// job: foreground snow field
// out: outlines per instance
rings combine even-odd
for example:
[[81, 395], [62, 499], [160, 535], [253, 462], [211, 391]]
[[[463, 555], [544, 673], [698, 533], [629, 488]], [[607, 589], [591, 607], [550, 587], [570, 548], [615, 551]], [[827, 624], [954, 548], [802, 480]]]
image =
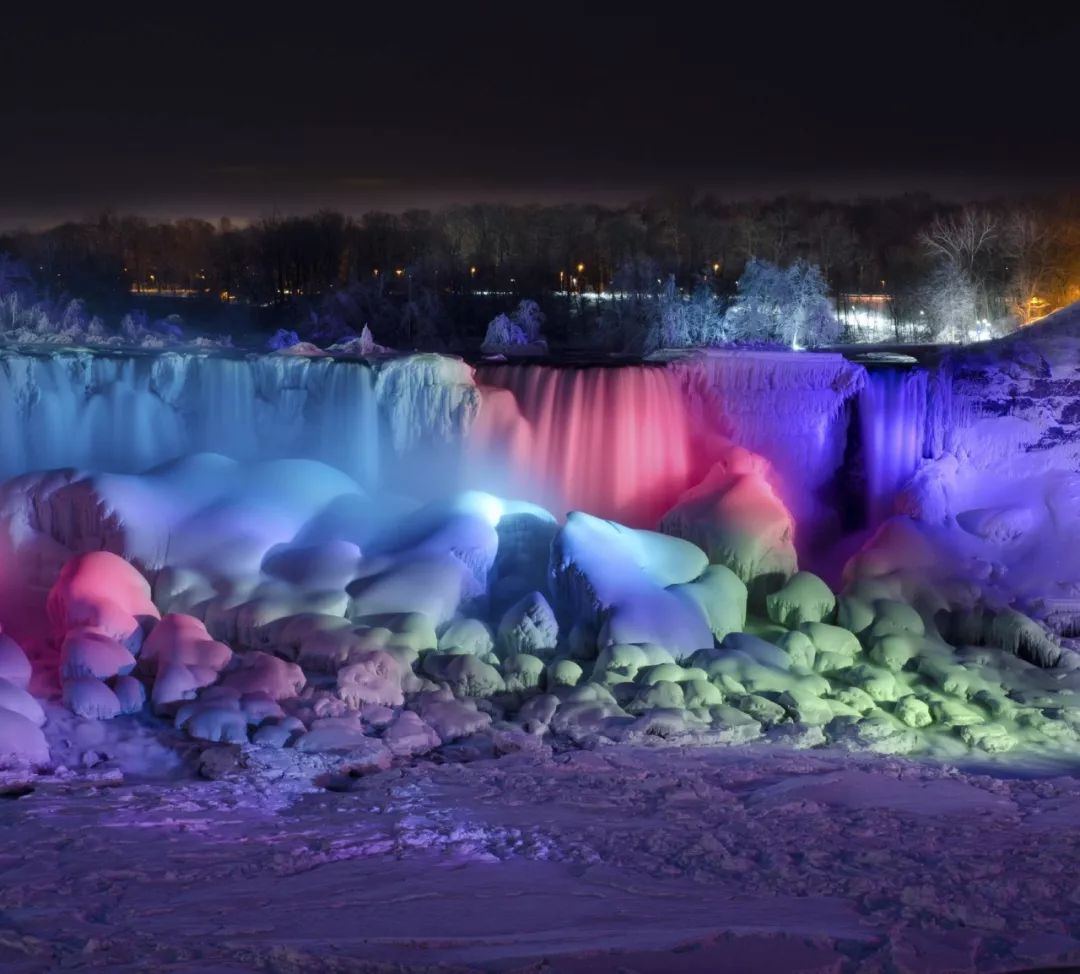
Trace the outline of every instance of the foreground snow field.
[[97, 969], [115, 971], [706, 971], [1011, 971], [1080, 963], [1080, 779], [1060, 768], [1004, 777], [852, 753], [794, 752], [768, 745], [720, 749], [619, 746], [551, 755], [545, 748], [491, 758], [462, 745], [424, 763], [314, 787], [283, 772], [230, 772], [238, 748], [224, 748], [215, 781], [125, 779], [117, 769], [41, 779], [24, 795], [11, 777], [0, 810], [0, 967], [9, 972]]

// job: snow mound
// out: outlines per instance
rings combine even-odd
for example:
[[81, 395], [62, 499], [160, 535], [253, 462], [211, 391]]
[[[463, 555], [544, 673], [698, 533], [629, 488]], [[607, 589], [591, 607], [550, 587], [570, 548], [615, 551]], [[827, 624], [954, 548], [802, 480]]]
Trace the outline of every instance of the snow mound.
[[696, 580], [709, 565], [704, 552], [688, 542], [653, 532], [635, 530], [574, 511], [552, 543], [550, 568], [551, 582], [559, 610], [573, 624], [590, 626], [596, 631], [598, 647], [624, 643], [657, 643], [679, 659], [713, 643], [713, 638], [704, 611], [695, 603], [668, 588]]
[[700, 484], [687, 491], [661, 519], [660, 526], [665, 533], [691, 541], [703, 550], [711, 563], [725, 565], [750, 587], [752, 597], [761, 597], [781, 584], [798, 569], [794, 544], [794, 521], [768, 481], [769, 469], [762, 459], [738, 447], [731, 447]]

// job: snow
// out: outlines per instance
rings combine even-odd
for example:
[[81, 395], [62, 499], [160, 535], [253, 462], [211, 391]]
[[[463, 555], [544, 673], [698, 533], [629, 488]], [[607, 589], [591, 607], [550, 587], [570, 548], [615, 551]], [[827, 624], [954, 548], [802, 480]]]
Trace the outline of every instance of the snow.
[[650, 532], [636, 531], [575, 511], [552, 543], [550, 571], [553, 591], [572, 623], [592, 625], [597, 630], [599, 646], [623, 643], [657, 643], [680, 658], [712, 643], [712, 634], [702, 610], [694, 603], [670, 591], [668, 586], [694, 581], [709, 564], [703, 552], [687, 542]]
[[831, 970], [848, 964], [910, 972], [957, 970], [1005, 971], [1080, 961], [1072, 901], [1079, 779], [1052, 774], [1017, 779], [824, 751], [625, 748], [553, 756], [529, 752], [440, 765], [430, 763], [348, 779], [347, 790], [288, 792], [287, 774], [278, 779], [276, 800], [263, 786], [228, 777], [205, 783], [113, 781], [110, 788], [79, 787], [78, 779], [60, 777], [3, 808], [5, 821], [21, 838], [5, 858], [0, 904], [7, 962], [28, 971], [59, 967], [121, 971], [172, 964], [207, 970], [277, 964], [316, 969], [349, 956], [406, 969], [516, 969], [542, 961], [558, 971], [675, 970]]
[[729, 449], [701, 482], [682, 495], [660, 521], [661, 530], [698, 545], [707, 555], [710, 563], [724, 565], [749, 586], [757, 600], [796, 571], [797, 559], [794, 543], [794, 520], [770, 483], [770, 469], [761, 459], [736, 446]]
[[[654, 405], [686, 392], [673, 446], [680, 487], [666, 498], [660, 533], [577, 510], [560, 519], [540, 507], [460, 484], [481, 394], [466, 363], [420, 355], [353, 364], [283, 355], [242, 361], [221, 390], [265, 400], [282, 425], [281, 441], [260, 457], [188, 453], [143, 473], [72, 468], [26, 475], [0, 485], [0, 778], [21, 798], [0, 808], [20, 840], [0, 865], [0, 946], [27, 969], [96, 965], [113, 970], [179, 956], [187, 966], [323, 965], [332, 914], [361, 901], [366, 960], [511, 968], [556, 958], [569, 969], [715, 967], [743, 956], [752, 969], [1001, 969], [1080, 958], [1071, 902], [1079, 780], [1069, 758], [1080, 740], [1080, 656], [1067, 634], [1078, 490], [1062, 440], [1012, 432], [1039, 426], [1033, 415], [971, 418], [957, 385], [1004, 389], [998, 374], [967, 367], [897, 383], [899, 399], [863, 397], [889, 427], [917, 428], [922, 394], [931, 431], [913, 453], [943, 449], [895, 497], [907, 514], [885, 517], [830, 583], [798, 567], [794, 540], [825, 525], [816, 491], [834, 471], [850, 400], [866, 376], [833, 355], [728, 358], [722, 353], [574, 379], [536, 366], [525, 386], [570, 393], [586, 451], [610, 457], [595, 416], [572, 395], [648, 391]], [[339, 470], [324, 439], [306, 459], [276, 456], [326, 422], [316, 377], [336, 388], [384, 440], [362, 446], [355, 469]], [[117, 359], [120, 383], [173, 405], [187, 395], [197, 358]], [[71, 872], [65, 940], [41, 934], [59, 907], [29, 864]], [[1026, 377], [1034, 398], [1062, 399], [1071, 381], [1058, 358]], [[738, 423], [698, 427], [736, 388], [751, 392]], [[748, 416], [770, 388], [799, 416], [785, 428], [783, 415]], [[404, 922], [391, 906], [403, 885], [426, 902]], [[515, 405], [531, 444], [561, 441]], [[885, 496], [902, 476], [882, 469], [868, 499]], [[616, 469], [633, 484], [652, 445]], [[642, 497], [614, 490], [604, 496], [639, 513]], [[137, 921], [139, 951], [115, 931]], [[154, 910], [183, 904], [183, 926]], [[771, 457], [750, 452], [751, 434], [763, 437]], [[130, 892], [99, 901], [114, 880]], [[241, 914], [231, 896], [261, 905]], [[1038, 454], [1029, 468], [1012, 451]]]

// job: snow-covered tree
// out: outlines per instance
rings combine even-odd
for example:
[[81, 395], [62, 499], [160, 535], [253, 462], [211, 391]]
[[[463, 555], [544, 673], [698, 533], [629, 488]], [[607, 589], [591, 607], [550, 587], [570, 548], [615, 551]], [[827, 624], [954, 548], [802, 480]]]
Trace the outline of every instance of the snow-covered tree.
[[528, 339], [521, 327], [508, 315], [504, 313], [500, 313], [489, 322], [482, 347], [485, 351], [514, 346], [523, 346], [529, 344]]
[[527, 299], [522, 299], [510, 317], [520, 329], [530, 343], [543, 340], [542, 330], [546, 317], [535, 300]]
[[988, 211], [973, 207], [965, 207], [958, 215], [945, 217], [938, 214], [920, 236], [924, 249], [974, 277], [982, 260], [990, 251], [1000, 232], [999, 219]]
[[542, 334], [542, 328], [546, 319], [537, 302], [529, 299], [523, 299], [511, 314], [500, 313], [488, 325], [484, 340], [481, 347], [485, 353], [496, 354], [516, 350], [546, 350], [546, 342]]
[[[986, 210], [969, 206], [954, 216], [937, 216], [919, 236], [924, 250], [934, 261], [934, 267], [926, 283], [927, 317], [947, 323], [931, 327], [945, 340], [958, 341], [970, 340], [978, 331], [978, 321], [995, 317], [992, 308], [998, 303], [992, 299], [993, 255], [999, 247], [1002, 228], [998, 217]], [[970, 318], [964, 323], [954, 317], [966, 309], [969, 298], [971, 303]]]
[[689, 296], [684, 294], [676, 288], [675, 278], [670, 276], [658, 295], [655, 318], [647, 336], [645, 351], [650, 352], [665, 348], [682, 348], [715, 346], [724, 344], [729, 339], [724, 314], [719, 300], [711, 288], [704, 284], [699, 285]]
[[766, 261], [754, 259], [749, 262], [737, 283], [737, 294], [725, 317], [726, 334], [736, 340], [780, 342], [795, 348], [827, 344], [839, 336], [840, 327], [827, 296], [827, 287], [819, 268], [800, 259], [785, 267]]
[[920, 316], [924, 321], [928, 337], [936, 341], [957, 342], [966, 342], [978, 337], [977, 289], [969, 273], [959, 264], [945, 260], [937, 264], [920, 291]]

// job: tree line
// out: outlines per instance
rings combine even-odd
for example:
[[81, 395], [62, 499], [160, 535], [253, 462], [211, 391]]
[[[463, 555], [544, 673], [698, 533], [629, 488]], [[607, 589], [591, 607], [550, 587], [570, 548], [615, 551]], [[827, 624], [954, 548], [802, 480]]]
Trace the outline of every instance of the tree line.
[[[370, 212], [358, 217], [325, 211], [306, 216], [271, 216], [245, 225], [189, 219], [163, 222], [112, 213], [39, 231], [14, 231], [0, 236], [0, 248], [28, 266], [39, 287], [102, 306], [136, 295], [183, 294], [270, 308], [314, 333], [356, 330], [368, 323], [379, 342], [453, 348], [478, 341], [489, 318], [527, 297], [544, 305], [550, 337], [575, 345], [599, 336], [617, 346], [620, 306], [629, 319], [640, 313], [642, 295], [660, 299], [673, 286], [688, 299], [705, 289], [722, 303], [732, 298], [749, 263], [813, 266], [839, 311], [855, 296], [888, 294], [887, 310], [898, 340], [969, 337], [974, 322], [1001, 331], [1080, 298], [1080, 197], [1070, 196], [957, 206], [922, 195], [842, 202], [789, 197], [736, 203], [686, 194], [665, 196], [622, 207], [591, 205], [525, 206], [482, 204], [398, 213]], [[611, 298], [601, 309], [598, 294]]]

